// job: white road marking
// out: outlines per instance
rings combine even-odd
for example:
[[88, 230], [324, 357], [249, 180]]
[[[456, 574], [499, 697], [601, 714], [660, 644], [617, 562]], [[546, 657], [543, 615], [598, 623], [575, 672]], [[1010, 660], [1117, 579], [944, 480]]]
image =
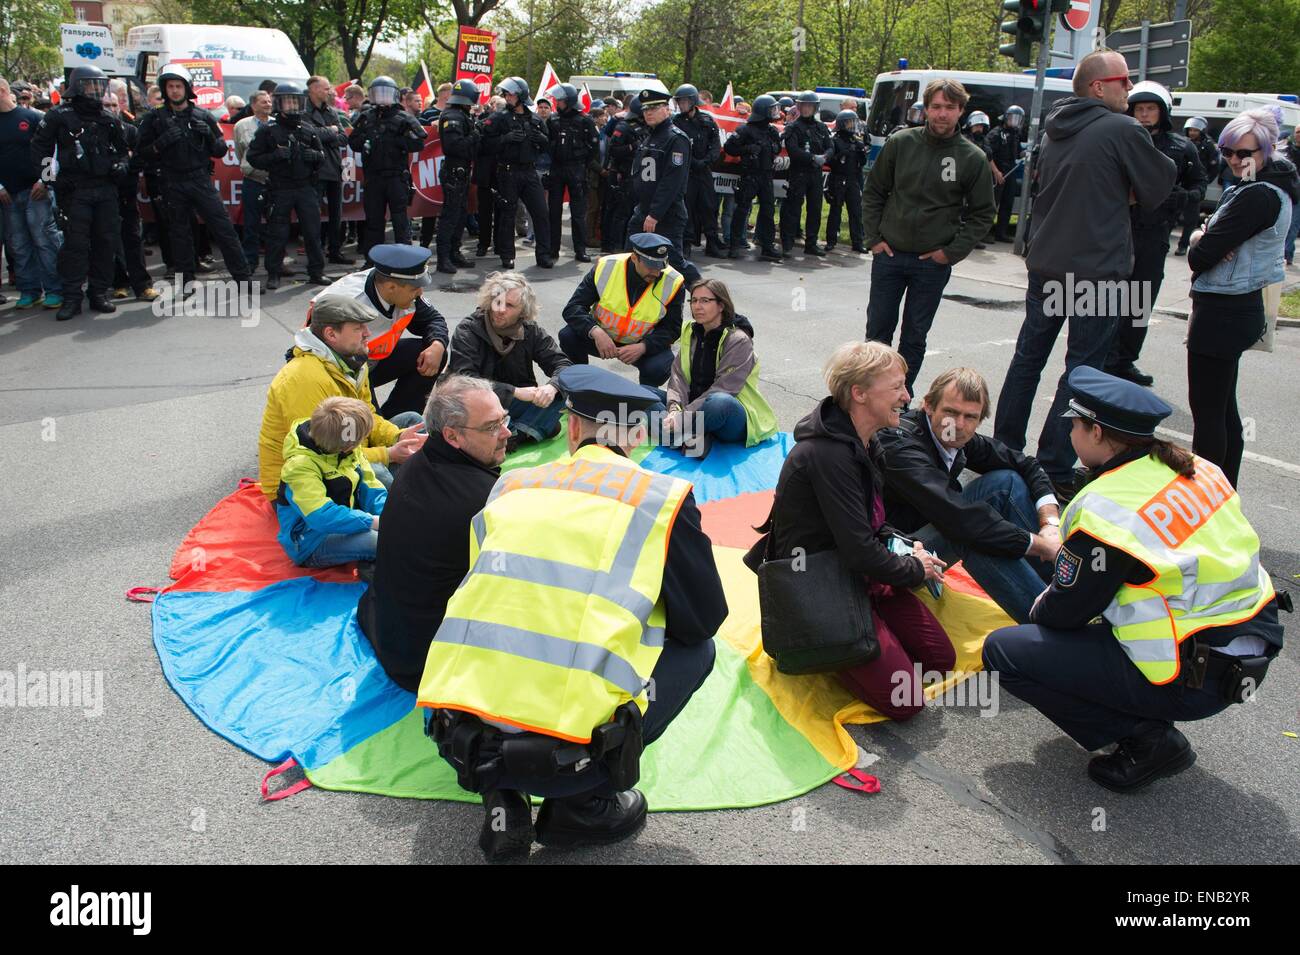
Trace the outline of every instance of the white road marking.
[[[1245, 459], [1283, 470], [1300, 476], [1300, 465], [1246, 450], [1243, 455]], [[1192, 435], [1161, 427], [1156, 428], [1158, 434], [1181, 441], [1189, 445], [1192, 441]]]

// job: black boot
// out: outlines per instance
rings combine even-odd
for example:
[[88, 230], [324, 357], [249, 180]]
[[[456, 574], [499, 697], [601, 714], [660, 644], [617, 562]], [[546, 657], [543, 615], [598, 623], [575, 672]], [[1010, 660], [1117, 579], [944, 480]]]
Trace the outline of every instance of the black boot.
[[437, 260], [436, 271], [440, 273], [449, 274], [453, 275], [457, 273], [457, 268], [447, 256], [440, 255]]
[[1131, 364], [1122, 367], [1106, 368], [1106, 372], [1115, 376], [1148, 388], [1154, 381], [1154, 377], [1141, 371], [1136, 365]]
[[1176, 249], [1174, 253], [1175, 256], [1181, 257], [1186, 255], [1188, 251], [1188, 246], [1183, 245], [1179, 244]]
[[704, 251], [706, 256], [714, 258], [728, 258], [728, 252], [719, 240], [711, 239], [707, 239]]
[[819, 257], [825, 257], [826, 252], [815, 244], [806, 245], [804, 249], [804, 254]]
[[564, 799], [545, 799], [538, 814], [536, 839], [544, 845], [554, 847], [571, 847], [614, 843], [631, 835], [643, 825], [646, 819], [647, 805], [645, 798], [638, 790], [630, 789], [608, 797], [587, 795]]
[[483, 804], [485, 815], [479, 838], [479, 845], [488, 861], [501, 861], [511, 858], [527, 857], [534, 839], [531, 810], [528, 796], [522, 792], [507, 790], [494, 790], [484, 795]]
[[458, 247], [451, 252], [449, 258], [451, 263], [456, 266], [462, 268], [472, 268], [475, 264], [473, 260], [468, 259]]
[[1196, 756], [1185, 736], [1169, 723], [1157, 721], [1148, 721], [1140, 725], [1134, 735], [1119, 742], [1112, 754], [1092, 758], [1088, 765], [1088, 775], [1100, 785], [1112, 791], [1124, 793], [1135, 792], [1161, 777], [1177, 775], [1195, 763]]
[[117, 309], [115, 305], [109, 301], [103, 293], [97, 295], [89, 294], [87, 296], [88, 303], [91, 310], [105, 314], [115, 312]]
[[68, 320], [80, 314], [82, 310], [81, 295], [66, 295], [56, 314], [56, 321], [62, 321]]
[[311, 274], [307, 280], [307, 284], [319, 286], [328, 286], [333, 284], [333, 280], [330, 278], [322, 274]]
[[488, 245], [480, 243], [476, 249], [476, 257], [487, 257], [490, 253], [490, 249]]
[[760, 259], [768, 261], [779, 262], [786, 256], [781, 249], [774, 246], [762, 250], [759, 257]]
[[278, 274], [268, 273], [265, 283], [265, 288], [272, 291], [278, 289], [280, 286], [280, 275]]
[[576, 262], [583, 263], [588, 263], [592, 262], [591, 256], [584, 250], [575, 251], [574, 258]]

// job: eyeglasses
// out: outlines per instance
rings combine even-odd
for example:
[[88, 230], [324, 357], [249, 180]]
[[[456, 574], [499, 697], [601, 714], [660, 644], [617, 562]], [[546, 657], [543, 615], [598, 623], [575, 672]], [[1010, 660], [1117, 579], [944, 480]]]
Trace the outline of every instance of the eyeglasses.
[[463, 430], [474, 431], [489, 434], [495, 433], [502, 428], [508, 428], [511, 421], [511, 416], [507, 414], [501, 418], [478, 427], [462, 426], [457, 430]]
[[1220, 147], [1220, 153], [1226, 158], [1236, 158], [1243, 161], [1252, 157], [1255, 153], [1259, 151], [1259, 147], [1252, 149], [1235, 149], [1224, 147]]
[[713, 297], [691, 296], [691, 304], [700, 303], [704, 303], [704, 304], [717, 302], [719, 300]]
[[1103, 83], [1112, 82], [1122, 82], [1126, 84], [1130, 84], [1130, 77], [1128, 73], [1100, 78], [1094, 81]]

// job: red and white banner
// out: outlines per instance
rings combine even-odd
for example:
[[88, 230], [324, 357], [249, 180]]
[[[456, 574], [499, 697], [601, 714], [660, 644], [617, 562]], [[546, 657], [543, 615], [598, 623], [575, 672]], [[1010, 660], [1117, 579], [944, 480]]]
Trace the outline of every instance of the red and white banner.
[[549, 95], [550, 90], [559, 85], [561, 81], [549, 61], [545, 65], [541, 81], [537, 89], [537, 94], [533, 99], [545, 99], [549, 101], [554, 108], [554, 102], [553, 97]]
[[223, 106], [225, 100], [222, 73], [222, 64], [221, 60], [205, 59], [182, 59], [170, 61], [185, 67], [191, 75], [192, 85], [197, 98], [196, 105], [201, 108], [216, 112], [219, 116], [224, 115]]
[[480, 104], [486, 104], [492, 93], [492, 81], [497, 33], [480, 28], [462, 25], [458, 29], [456, 67], [453, 83], [465, 79], [470, 79], [477, 85], [480, 93]]
[[[443, 154], [436, 127], [425, 127], [428, 137], [421, 152], [412, 155], [411, 172], [413, 195], [408, 211], [413, 218], [439, 215], [443, 201], [440, 176]], [[235, 154], [232, 125], [222, 123], [220, 127], [226, 140], [227, 153], [215, 162], [213, 181], [234, 223], [242, 223], [242, 192], [244, 177]], [[365, 220], [361, 199], [364, 187], [364, 173], [360, 158], [346, 145], [342, 151], [345, 180], [342, 184], [343, 216], [345, 220]], [[142, 180], [138, 185], [137, 196], [143, 218], [151, 222], [154, 218], [147, 193]], [[350, 168], [356, 170], [350, 181], [345, 178]]]

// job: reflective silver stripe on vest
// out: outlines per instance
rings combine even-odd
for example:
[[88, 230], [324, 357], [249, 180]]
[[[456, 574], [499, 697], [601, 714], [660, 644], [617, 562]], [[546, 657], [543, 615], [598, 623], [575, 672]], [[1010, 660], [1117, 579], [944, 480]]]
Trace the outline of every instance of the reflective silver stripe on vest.
[[471, 525], [479, 550], [481, 551], [486, 535], [486, 522], [482, 510], [472, 518]]
[[1177, 658], [1178, 652], [1172, 637], [1147, 640], [1132, 639], [1119, 642], [1126, 654], [1134, 663], [1165, 663], [1173, 661]]
[[[594, 283], [599, 298], [603, 299], [604, 294], [618, 269], [618, 263], [614, 261], [609, 261], [609, 265], [602, 271], [598, 262]], [[659, 305], [659, 312], [657, 321], [662, 319], [665, 315], [667, 310], [667, 303], [660, 295], [669, 293], [670, 283], [667, 278], [667, 270], [654, 283], [660, 285], [660, 293], [654, 296]], [[629, 253], [629, 257], [624, 264], [624, 277], [628, 269], [634, 268]], [[635, 311], [635, 304], [628, 296], [628, 306], [630, 311]]]
[[629, 662], [606, 648], [505, 625], [466, 620], [461, 618], [445, 618], [435, 638], [438, 642], [459, 644], [480, 649], [491, 650], [564, 668], [589, 672], [607, 681], [632, 697], [641, 696], [649, 682], [640, 677]]
[[[1164, 601], [1158, 596], [1126, 604], [1121, 604], [1114, 600], [1102, 615], [1112, 626], [1121, 627], [1171, 619]], [[1170, 639], [1174, 638], [1171, 631]]]

